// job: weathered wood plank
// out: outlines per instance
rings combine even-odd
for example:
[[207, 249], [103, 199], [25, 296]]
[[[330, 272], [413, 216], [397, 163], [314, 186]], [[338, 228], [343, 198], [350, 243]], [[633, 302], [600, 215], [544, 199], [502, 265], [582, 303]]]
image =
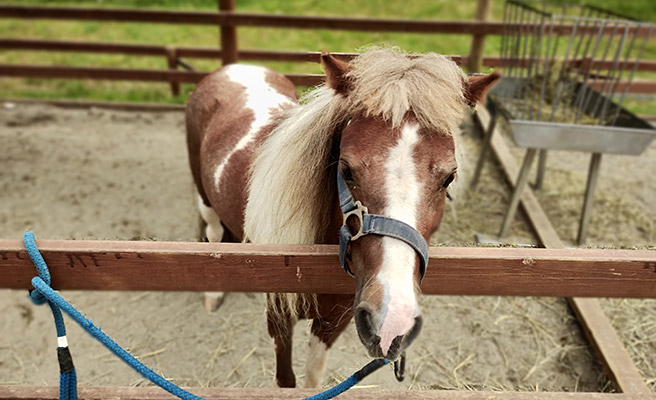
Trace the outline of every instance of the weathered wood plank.
[[464, 34], [479, 33], [502, 34], [502, 23], [496, 22], [479, 23], [472, 21], [444, 21], [331, 17], [261, 14], [234, 12], [208, 12], [173, 10], [154, 10], [85, 8], [79, 7], [55, 7], [0, 5], [0, 17], [31, 19], [39, 18], [61, 20], [84, 20], [130, 22], [221, 25], [230, 26], [252, 26], [282, 28], [344, 30], [365, 31], [392, 31], [399, 32]]
[[[148, 44], [118, 43], [60, 40], [13, 38], [0, 38], [0, 48], [10, 50], [58, 51], [120, 54], [131, 54], [153, 56], [165, 56], [168, 46]], [[321, 52], [313, 52], [245, 49], [247, 50], [238, 50], [238, 58], [242, 60], [311, 62], [320, 62]], [[179, 57], [218, 59], [222, 57], [222, 50], [210, 47], [194, 47], [174, 46]], [[503, 59], [498, 56], [487, 56], [482, 58], [482, 65], [490, 67], [504, 67], [511, 60], [516, 67], [527, 67], [532, 64], [532, 59]], [[579, 58], [567, 61], [569, 65], [577, 68], [582, 61], [591, 62], [591, 68], [605, 70], [612, 68], [612, 61], [606, 60], [584, 60]], [[656, 60], [640, 60], [637, 65], [632, 61], [628, 61], [624, 67], [627, 71], [635, 67], [639, 71], [656, 71]], [[349, 61], [359, 53], [347, 53], [331, 52], [332, 56]], [[459, 64], [466, 64], [470, 61], [468, 56], [451, 55], [449, 57]], [[564, 59], [556, 59], [557, 62], [564, 62]]]
[[[622, 344], [616, 332], [605, 315], [596, 299], [582, 299], [580, 295], [574, 294], [567, 299], [582, 327], [590, 343], [602, 362], [609, 377], [620, 392], [644, 395], [651, 394], [650, 390]], [[564, 245], [532, 191], [528, 187], [522, 192], [521, 204], [533, 228], [546, 248], [563, 249]], [[519, 169], [501, 135], [500, 130], [493, 135], [491, 142], [493, 151], [500, 164], [507, 180], [513, 186]], [[485, 107], [478, 105], [477, 110], [477, 115], [482, 126], [486, 127], [489, 123], [490, 117]], [[602, 294], [598, 297], [606, 297]]]
[[148, 103], [130, 102], [98, 101], [71, 100], [55, 99], [32, 99], [10, 98], [1, 98], [0, 103], [31, 104], [46, 104], [64, 108], [89, 108], [93, 107], [125, 111], [169, 112], [177, 112], [185, 110], [185, 106], [181, 104]]
[[[51, 66], [14, 64], [0, 64], [0, 76], [14, 77], [77, 79], [114, 80], [126, 80], [160, 82], [189, 83], [197, 83], [209, 73], [204, 71], [187, 71], [144, 69], [93, 67]], [[285, 74], [296, 86], [314, 86], [322, 83], [326, 77], [322, 74]], [[634, 93], [656, 93], [656, 82], [634, 81], [629, 84], [628, 92]], [[618, 87], [624, 89], [625, 82], [620, 82]]]
[[[264, 14], [237, 12], [214, 12], [202, 11], [125, 9], [117, 8], [63, 7], [6, 5], [0, 5], [0, 17], [29, 19], [80, 20], [128, 22], [186, 24], [202, 25], [251, 26], [281, 28], [369, 31], [468, 34], [474, 33], [501, 34], [503, 29], [501, 22], [448, 21], [398, 19], [309, 16]], [[561, 29], [565, 35], [572, 26]]]
[[[431, 391], [393, 390], [373, 388], [360, 388], [356, 387], [339, 396], [339, 399], [366, 400], [399, 399], [418, 400], [422, 399], [445, 400], [600, 400], [635, 400], [639, 399], [650, 400], [656, 399], [656, 395], [652, 394], [643, 395], [611, 393], [524, 392], [454, 391]], [[250, 399], [254, 400], [285, 399], [299, 399], [315, 394], [317, 390], [307, 389], [247, 388], [215, 388], [189, 388], [193, 393], [207, 399], [218, 400], [231, 400]], [[79, 387], [78, 394], [80, 399], [93, 400], [107, 399], [118, 400], [166, 400], [176, 398], [158, 387]], [[58, 400], [58, 387], [18, 386], [0, 386], [0, 400]]]
[[[119, 80], [126, 80], [160, 82], [192, 83], [196, 83], [203, 79], [209, 72], [201, 71], [188, 71], [141, 69], [93, 67], [42, 66], [35, 65], [0, 64], [0, 76], [18, 77], [74, 79]], [[296, 86], [313, 86], [322, 83], [326, 77], [322, 74], [285, 74]]]
[[596, 353], [605, 364], [607, 373], [611, 381], [615, 382], [618, 389], [625, 393], [633, 393], [646, 395], [652, 393], [626, 350], [597, 300], [593, 298], [581, 298], [577, 297], [568, 299], [572, 308]]
[[[296, 245], [283, 246], [219, 243], [36, 240], [51, 271], [54, 288], [68, 290], [161, 290], [287, 292], [352, 293], [354, 289], [353, 279], [339, 268], [337, 246], [319, 245], [304, 246]], [[571, 296], [656, 297], [656, 251], [539, 249], [515, 248], [434, 248], [430, 249], [430, 262], [428, 272], [422, 283], [422, 291], [427, 294]], [[20, 240], [0, 240], [0, 288], [21, 289], [31, 288], [30, 282], [36, 271]]]
[[[482, 65], [484, 46], [485, 48], [485, 35], [481, 34], [473, 34], [472, 38], [467, 65], [467, 69], [469, 73], [475, 73], [480, 72]], [[491, 7], [491, 0], [477, 0], [477, 4], [475, 18], [476, 21], [484, 22], [489, 19]]]
[[[499, 35], [503, 33], [504, 24], [500, 22], [424, 20], [338, 17], [262, 14], [238, 12], [218, 12], [171, 10], [144, 10], [120, 8], [61, 7], [43, 6], [0, 5], [0, 17], [30, 19], [79, 20], [183, 24], [206, 25], [249, 26], [280, 28], [313, 29], [423, 33], [469, 34], [484, 34]], [[647, 37], [650, 31], [648, 26], [628, 27], [627, 34], [632, 36], [637, 30], [638, 37]], [[568, 35], [573, 31], [573, 24], [559, 24], [553, 28], [553, 34]], [[596, 27], [578, 27], [575, 34], [598, 32]], [[615, 30], [609, 26], [604, 29], [604, 34], [612, 34]], [[525, 28], [539, 25], [524, 24]]]
[[142, 69], [115, 68], [101, 67], [79, 67], [57, 66], [31, 65], [7, 64], [0, 64], [0, 76], [13, 77], [51, 78], [70, 79], [88, 79], [121, 80], [152, 81], [187, 83], [197, 83], [209, 72]]
[[[236, 27], [235, 26], [221, 25], [219, 26], [220, 34], [220, 45], [222, 53], [222, 66], [238, 62], [238, 47]], [[225, 12], [230, 14], [235, 11], [235, 0], [219, 0], [218, 2], [220, 11]]]

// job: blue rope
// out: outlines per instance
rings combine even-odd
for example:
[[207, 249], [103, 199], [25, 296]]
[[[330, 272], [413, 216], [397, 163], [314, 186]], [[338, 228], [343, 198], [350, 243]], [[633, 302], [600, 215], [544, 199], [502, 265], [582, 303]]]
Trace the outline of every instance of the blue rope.
[[[35, 289], [30, 292], [30, 297], [34, 303], [38, 305], [48, 303], [52, 311], [55, 322], [58, 337], [65, 337], [66, 333], [61, 310], [67, 314], [92, 336], [144, 377], [175, 396], [184, 400], [206, 400], [173, 384], [156, 373], [138, 360], [115, 342], [90, 320], [81, 313], [50, 287], [51, 278], [48, 268], [35, 243], [35, 238], [33, 232], [25, 232], [24, 237], [24, 243], [29, 255], [37, 269], [39, 276], [33, 278], [31, 282]], [[321, 393], [308, 397], [302, 400], [328, 400], [346, 391], [370, 374], [390, 362], [386, 359], [375, 359], [341, 383]], [[76, 376], [71, 357], [67, 346], [58, 348], [58, 353], [60, 364], [60, 400], [77, 400]]]
[[[58, 346], [57, 351], [60, 367], [60, 400], [77, 400], [76, 374], [68, 346]], [[39, 276], [34, 278], [49, 287], [51, 280], [50, 274], [47, 266], [36, 246], [33, 232], [26, 232], [24, 235], [24, 243], [29, 255], [37, 269]], [[55, 324], [59, 343], [62, 337], [65, 344], [66, 330], [62, 314], [60, 308], [54, 303], [48, 299], [39, 290], [33, 290], [28, 294], [34, 304], [41, 305], [47, 302], [52, 312]]]
[[302, 400], [326, 400], [331, 399], [346, 391], [370, 374], [385, 365], [389, 363], [389, 361], [385, 359], [375, 359], [371, 361], [361, 369], [342, 382], [331, 388], [321, 393], [308, 397]]

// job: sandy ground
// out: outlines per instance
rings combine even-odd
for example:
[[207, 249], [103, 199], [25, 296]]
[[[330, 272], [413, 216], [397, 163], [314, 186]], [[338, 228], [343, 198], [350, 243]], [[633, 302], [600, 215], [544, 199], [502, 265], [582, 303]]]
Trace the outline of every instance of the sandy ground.
[[[0, 238], [18, 239], [27, 228], [35, 231], [38, 238], [196, 240], [198, 225], [193, 188], [187, 166], [182, 113], [132, 113], [101, 110], [69, 110], [45, 106], [21, 105], [8, 109], [0, 106]], [[571, 391], [608, 391], [608, 383], [563, 299], [543, 298], [424, 296], [421, 301], [425, 324], [421, 334], [408, 352], [407, 381], [397, 384], [390, 370], [378, 372], [364, 383], [394, 388], [454, 388]], [[205, 312], [199, 293], [127, 292], [63, 292], [64, 296], [102, 327], [104, 331], [161, 374], [179, 384], [194, 386], [271, 386], [273, 381], [273, 347], [265, 329], [263, 295], [231, 293], [217, 313]], [[598, 199], [591, 227], [591, 245], [654, 245], [656, 213], [653, 205], [656, 198], [656, 145], [652, 145], [642, 157], [604, 157]], [[58, 381], [54, 328], [48, 308], [33, 306], [22, 291], [0, 290], [0, 384], [56, 385]], [[447, 212], [441, 229], [432, 240], [433, 244], [460, 245], [474, 242], [473, 233], [496, 234], [510, 193], [496, 168], [489, 162], [477, 190], [466, 190], [466, 181]], [[549, 160], [549, 172], [540, 199], [564, 240], [574, 240], [588, 157], [569, 153], [554, 153]], [[656, 387], [656, 302], [640, 300], [602, 300], [605, 309], [652, 388]], [[120, 362], [73, 323], [68, 322], [69, 340], [81, 385], [147, 385], [141, 377]], [[326, 386], [344, 378], [368, 361], [352, 325], [336, 344], [329, 357]], [[294, 361], [298, 378], [302, 382], [308, 328], [303, 321], [296, 328]], [[467, 129], [462, 140], [473, 168], [481, 140]], [[513, 224], [513, 238], [520, 241], [534, 240], [520, 215]]]

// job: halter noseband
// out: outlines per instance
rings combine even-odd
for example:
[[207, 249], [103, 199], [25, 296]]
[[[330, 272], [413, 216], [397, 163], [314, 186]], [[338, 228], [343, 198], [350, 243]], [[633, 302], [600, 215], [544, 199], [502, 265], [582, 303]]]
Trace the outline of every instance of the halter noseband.
[[[359, 201], [355, 201], [342, 174], [341, 170], [337, 167], [337, 183], [340, 205], [344, 218], [344, 222], [340, 230], [339, 253], [340, 263], [343, 269], [352, 276], [354, 275], [347, 262], [349, 243], [356, 240], [365, 235], [372, 234], [392, 237], [401, 240], [412, 247], [419, 254], [420, 264], [420, 283], [424, 276], [428, 263], [428, 253], [429, 247], [423, 236], [413, 227], [399, 220], [368, 213], [368, 209]], [[347, 224], [349, 218], [356, 216], [359, 223], [358, 233], [352, 234]]]

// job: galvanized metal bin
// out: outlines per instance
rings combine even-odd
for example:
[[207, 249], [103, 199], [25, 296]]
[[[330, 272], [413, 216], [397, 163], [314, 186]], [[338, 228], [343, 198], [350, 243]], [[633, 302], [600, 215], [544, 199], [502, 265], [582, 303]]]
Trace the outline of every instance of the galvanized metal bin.
[[[540, 157], [536, 187], [540, 189], [544, 176], [547, 150], [582, 151], [592, 153], [591, 161], [578, 238], [580, 244], [585, 243], [592, 201], [602, 153], [640, 155], [656, 137], [656, 129], [621, 107], [630, 83], [634, 76], [647, 41], [653, 29], [652, 24], [631, 19], [593, 6], [512, 0], [507, 0], [504, 6], [504, 32], [501, 43], [501, 63], [503, 78], [489, 94], [487, 105], [493, 117], [492, 127], [500, 117], [508, 120], [514, 142], [527, 150], [499, 236], [505, 236], [513, 219], [534, 158], [539, 149]], [[488, 139], [480, 157], [474, 179], [476, 183], [489, 143]]]

